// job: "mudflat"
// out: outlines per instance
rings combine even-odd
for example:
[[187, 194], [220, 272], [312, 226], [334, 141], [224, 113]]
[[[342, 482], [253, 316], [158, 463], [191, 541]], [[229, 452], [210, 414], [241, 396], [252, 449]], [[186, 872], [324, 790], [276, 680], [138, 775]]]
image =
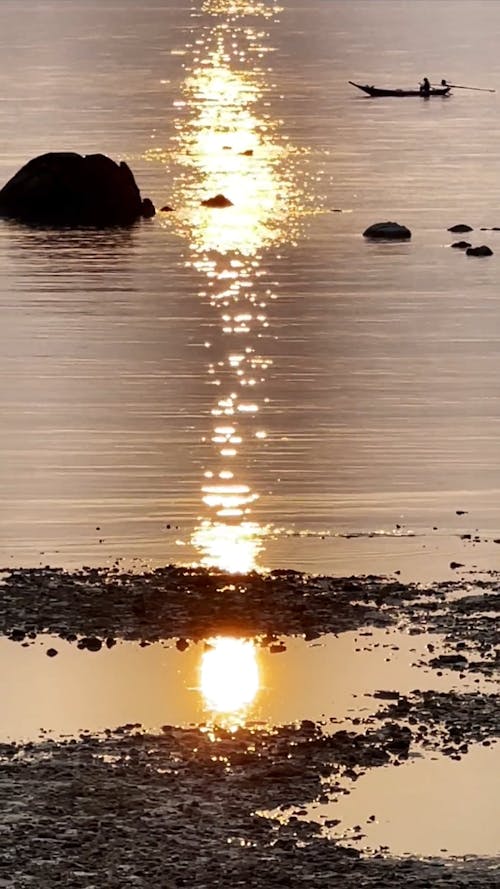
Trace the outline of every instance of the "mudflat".
[[[219, 724], [216, 718], [188, 727], [165, 725], [155, 734], [134, 723], [96, 733], [84, 731], [70, 738], [20, 741], [0, 744], [0, 781], [3, 805], [0, 851], [0, 885], [18, 887], [162, 886], [233, 887], [250, 882], [258, 886], [451, 886], [493, 887], [498, 884], [497, 862], [489, 857], [398, 857], [383, 847], [366, 852], [331, 837], [325, 824], [303, 817], [312, 801], [326, 802], [372, 769], [402, 767], [411, 757], [436, 754], [461, 762], [476, 745], [492, 747], [499, 734], [496, 670], [498, 579], [435, 584], [425, 588], [386, 577], [310, 577], [291, 570], [241, 576], [172, 566], [141, 573], [89, 568], [74, 572], [47, 568], [6, 570], [3, 575], [0, 627], [2, 634], [26, 648], [47, 632], [85, 650], [81, 656], [94, 658], [123, 638], [147, 644], [174, 638], [179, 649], [219, 634], [255, 638], [258, 645], [279, 652], [291, 635], [320, 640], [325, 633], [342, 633], [363, 628], [395, 628], [411, 635], [434, 634], [441, 643], [427, 645], [420, 667], [439, 676], [448, 671], [455, 681], [453, 690], [401, 692], [397, 687], [375, 691], [375, 710], [352, 720], [351, 728], [338, 730], [327, 720], [301, 720], [289, 725]], [[366, 812], [366, 822], [377, 816]]]

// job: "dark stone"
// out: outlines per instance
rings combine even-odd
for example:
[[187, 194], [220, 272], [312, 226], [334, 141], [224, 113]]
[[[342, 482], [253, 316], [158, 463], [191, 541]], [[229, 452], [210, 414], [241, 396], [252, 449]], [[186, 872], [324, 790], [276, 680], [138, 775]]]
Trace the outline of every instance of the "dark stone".
[[448, 231], [455, 233], [463, 233], [473, 231], [473, 228], [466, 224], [458, 224], [448, 228]]
[[153, 202], [148, 198], [142, 199], [142, 214], [141, 214], [143, 218], [151, 218], [155, 216], [156, 211]]
[[20, 642], [24, 640], [26, 635], [24, 631], [20, 629], [13, 629], [10, 634], [9, 637], [12, 641], [15, 641]]
[[233, 206], [232, 202], [222, 194], [218, 194], [212, 198], [207, 199], [201, 202], [203, 206], [214, 208], [223, 208]]
[[472, 246], [471, 245], [470, 243], [466, 241], [459, 241], [451, 244], [452, 249], [453, 248], [460, 249], [464, 250]]
[[252, 156], [254, 152], [253, 151], [252, 149], [248, 149], [241, 152], [239, 153], [243, 156]]
[[368, 227], [363, 233], [363, 237], [374, 239], [381, 239], [398, 240], [411, 238], [411, 231], [406, 227], [394, 222], [383, 222], [379, 223], [376, 223]]
[[90, 651], [96, 652], [102, 649], [102, 641], [96, 637], [83, 637], [78, 643], [78, 649], [86, 649]]
[[17, 219], [22, 222], [35, 225], [107, 227], [117, 225], [130, 225], [140, 218], [154, 215], [154, 207], [149, 199], [142, 199], [133, 175], [127, 164], [123, 162], [118, 164], [108, 157], [101, 154], [83, 156], [72, 152], [51, 152], [35, 158], [27, 163], [0, 191], [0, 217]]
[[173, 208], [172, 207], [168, 205], [165, 205], [160, 208], [160, 212], [173, 212]]
[[466, 657], [460, 654], [443, 654], [435, 658], [431, 659], [430, 664], [434, 667], [456, 669], [461, 669], [468, 665], [468, 661]]
[[52, 658], [58, 655], [58, 651], [57, 650], [53, 648], [49, 648], [46, 652], [46, 655], [51, 658]]
[[182, 652], [186, 650], [189, 646], [189, 641], [184, 638], [179, 638], [176, 642], [176, 648], [180, 651]]
[[464, 567], [463, 563], [459, 563], [455, 561], [451, 561], [449, 567], [453, 570]]
[[466, 255], [471, 256], [489, 256], [493, 255], [493, 251], [486, 245], [482, 245], [477, 247], [469, 247], [466, 251]]

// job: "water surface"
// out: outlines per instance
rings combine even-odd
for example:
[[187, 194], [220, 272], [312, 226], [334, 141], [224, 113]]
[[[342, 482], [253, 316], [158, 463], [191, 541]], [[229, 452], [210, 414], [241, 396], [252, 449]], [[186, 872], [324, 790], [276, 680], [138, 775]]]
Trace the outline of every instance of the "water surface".
[[[28, 158], [49, 149], [99, 150], [130, 161], [143, 193], [176, 208], [126, 232], [33, 231], [6, 222], [0, 227], [2, 344], [0, 352], [0, 452], [0, 555], [6, 564], [106, 562], [119, 556], [153, 561], [202, 559], [246, 567], [254, 561], [332, 571], [404, 568], [411, 576], [445, 576], [460, 547], [456, 534], [478, 528], [490, 539], [499, 525], [497, 257], [477, 262], [449, 249], [448, 226], [463, 220], [477, 228], [499, 224], [496, 202], [498, 122], [496, 93], [457, 91], [448, 100], [369, 100], [348, 85], [348, 79], [385, 85], [413, 85], [421, 76], [495, 88], [500, 82], [500, 11], [495, 4], [326, 2], [196, 2], [191, 8], [164, 2], [114, 3], [2, 3], [0, 22], [4, 38], [0, 175], [5, 181]], [[368, 223], [390, 217], [410, 226], [414, 238], [403, 245], [365, 243], [360, 235]], [[221, 212], [200, 207], [200, 201], [219, 192], [235, 205]], [[345, 540], [342, 533], [389, 533], [389, 543]], [[471, 240], [497, 248], [498, 233], [473, 231]], [[490, 567], [499, 567], [499, 551], [491, 544], [479, 553]], [[397, 525], [424, 535], [417, 543], [393, 532]], [[469, 510], [458, 522], [456, 509]]]

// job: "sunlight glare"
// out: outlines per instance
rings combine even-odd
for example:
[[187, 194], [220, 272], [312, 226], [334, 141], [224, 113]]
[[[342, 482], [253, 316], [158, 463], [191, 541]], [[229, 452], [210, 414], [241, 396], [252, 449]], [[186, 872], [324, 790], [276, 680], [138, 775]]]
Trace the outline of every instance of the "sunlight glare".
[[192, 545], [202, 553], [201, 565], [208, 568], [215, 568], [232, 573], [246, 573], [258, 569], [258, 557], [263, 548], [263, 539], [268, 532], [268, 528], [251, 521], [244, 521], [237, 524], [226, 524], [222, 522], [213, 522], [207, 519], [203, 521], [194, 532], [192, 539]]
[[200, 686], [207, 707], [213, 711], [224, 714], [231, 714], [248, 707], [254, 699], [259, 689], [259, 672], [255, 646], [252, 641], [228, 637], [217, 637], [208, 641], [209, 649], [203, 653], [200, 671]]

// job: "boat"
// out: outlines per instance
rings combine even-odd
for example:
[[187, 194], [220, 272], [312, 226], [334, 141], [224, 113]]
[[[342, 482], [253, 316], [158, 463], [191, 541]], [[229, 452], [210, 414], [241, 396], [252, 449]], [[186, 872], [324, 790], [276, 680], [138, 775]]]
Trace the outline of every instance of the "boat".
[[422, 92], [418, 89], [411, 90], [397, 89], [391, 89], [377, 88], [373, 86], [363, 85], [350, 81], [349, 83], [368, 95], [372, 97], [422, 97], [424, 98], [438, 96], [448, 96], [452, 87], [448, 85], [444, 87], [431, 88], [429, 92]]

